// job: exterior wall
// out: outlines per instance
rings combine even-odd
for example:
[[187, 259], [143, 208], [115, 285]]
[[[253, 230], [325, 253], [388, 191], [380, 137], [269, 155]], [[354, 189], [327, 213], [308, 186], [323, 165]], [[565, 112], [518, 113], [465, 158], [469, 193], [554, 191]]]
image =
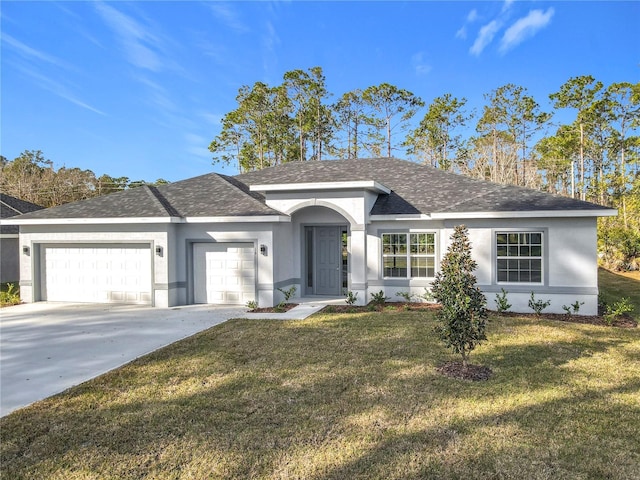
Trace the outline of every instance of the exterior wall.
[[[383, 277], [381, 237], [383, 233], [404, 232], [434, 232], [436, 236], [436, 271], [445, 252], [455, 225], [465, 223], [469, 229], [473, 255], [479, 267], [476, 273], [478, 284], [487, 297], [489, 308], [495, 309], [495, 295], [505, 288], [514, 312], [531, 312], [528, 303], [532, 290], [538, 300], [552, 300], [546, 312], [563, 313], [562, 306], [584, 301], [579, 313], [597, 314], [596, 219], [591, 217], [569, 218], [476, 219], [454, 221], [422, 220], [370, 221], [368, 214], [374, 195], [366, 191], [353, 192], [310, 192], [269, 195], [269, 202], [291, 216], [291, 223], [261, 223], [253, 222], [221, 223], [22, 226], [18, 246], [29, 246], [29, 256], [19, 252], [21, 293], [23, 301], [30, 302], [39, 300], [39, 248], [41, 244], [88, 243], [145, 243], [151, 247], [154, 306], [162, 307], [193, 303], [193, 244], [199, 242], [249, 242], [255, 246], [257, 279], [256, 298], [260, 306], [271, 306], [283, 299], [277, 288], [297, 287], [297, 296], [304, 294], [304, 261], [303, 232], [306, 225], [348, 225], [349, 282], [348, 289], [357, 294], [359, 304], [367, 303], [373, 294], [382, 290], [391, 301], [399, 301], [398, 292], [408, 292], [414, 295], [423, 295], [433, 279], [392, 279]], [[543, 231], [543, 282], [539, 284], [497, 283], [495, 252], [495, 235], [497, 231]]]
[[444, 252], [441, 247], [443, 243], [443, 221], [437, 221], [411, 220], [409, 221], [395, 221], [373, 222], [367, 226], [367, 301], [371, 300], [371, 295], [382, 290], [390, 301], [402, 301], [402, 297], [398, 296], [398, 292], [406, 292], [416, 296], [423, 296], [429, 288], [434, 278], [414, 279], [384, 278], [382, 267], [382, 233], [400, 233], [433, 232], [436, 236], [436, 273], [439, 268], [439, 260]]
[[367, 304], [367, 264], [366, 225], [369, 221], [369, 213], [377, 197], [377, 193], [362, 189], [334, 191], [329, 190], [294, 192], [268, 192], [266, 198], [267, 205], [284, 213], [292, 216], [292, 236], [294, 259], [292, 265], [292, 285], [301, 285], [298, 291], [301, 295], [304, 291], [301, 277], [304, 272], [303, 262], [302, 240], [301, 236], [304, 225], [320, 225], [324, 224], [341, 225], [348, 225], [349, 234], [348, 249], [349, 281], [348, 289], [358, 295], [358, 304]]
[[10, 282], [17, 283], [20, 278], [20, 267], [19, 267], [21, 251], [20, 252], [19, 241], [17, 234], [14, 238], [6, 236], [0, 238], [0, 283]]
[[[332, 225], [340, 226], [345, 225], [349, 226], [348, 220], [339, 213], [327, 207], [309, 206], [297, 211], [292, 215], [291, 230], [289, 244], [283, 243], [290, 249], [291, 255], [284, 255], [291, 258], [290, 267], [291, 265], [290, 275], [287, 286], [281, 288], [288, 288], [289, 285], [295, 285], [297, 288], [296, 296], [302, 296], [306, 294], [306, 282], [304, 278], [306, 272], [304, 242], [304, 227], [309, 226]], [[280, 261], [287, 261], [288, 258], [283, 259], [279, 256]], [[284, 282], [285, 277], [281, 277]]]
[[154, 254], [156, 246], [162, 246], [165, 253], [168, 246], [167, 235], [168, 225], [145, 225], [126, 224], [122, 225], [58, 225], [36, 226], [20, 226], [20, 245], [29, 246], [30, 251], [28, 255], [20, 255], [20, 289], [22, 301], [28, 303], [40, 300], [40, 280], [39, 267], [40, 245], [45, 244], [111, 243], [144, 243], [150, 246], [152, 258], [153, 306], [164, 307], [170, 306], [169, 301], [168, 283], [169, 273], [168, 256], [164, 254], [161, 256]]
[[[367, 229], [368, 261], [367, 270], [368, 286], [367, 299], [373, 293], [383, 290], [392, 302], [400, 299], [395, 295], [400, 291], [419, 295], [424, 293], [424, 288], [429, 286], [433, 279], [384, 279], [381, 272], [382, 258], [381, 233], [398, 231], [436, 231], [438, 241], [436, 247], [436, 272], [439, 265], [439, 261], [446, 252], [455, 225], [464, 224], [469, 228], [469, 235], [472, 246], [472, 254], [478, 265], [476, 273], [478, 285], [486, 296], [489, 309], [496, 309], [495, 298], [503, 287], [508, 293], [507, 297], [512, 306], [511, 311], [532, 313], [528, 303], [532, 291], [537, 300], [551, 300], [551, 304], [544, 311], [548, 313], [564, 313], [562, 306], [571, 304], [577, 301], [584, 302], [580, 309], [580, 314], [597, 315], [597, 259], [596, 218], [573, 218], [489, 219], [471, 219], [456, 221], [373, 222]], [[543, 280], [542, 284], [502, 283], [497, 282], [495, 240], [495, 234], [499, 231], [543, 231]]]
[[[194, 223], [176, 225], [174, 256], [176, 264], [174, 283], [179, 298], [184, 299], [187, 304], [193, 303], [193, 260], [192, 255], [193, 243], [206, 242], [245, 242], [254, 244], [256, 251], [257, 284], [256, 299], [260, 306], [274, 306], [274, 294], [277, 290], [274, 284], [275, 265], [274, 258], [282, 251], [274, 245], [274, 230], [282, 225], [267, 223]], [[267, 247], [263, 255], [260, 250], [261, 244]]]

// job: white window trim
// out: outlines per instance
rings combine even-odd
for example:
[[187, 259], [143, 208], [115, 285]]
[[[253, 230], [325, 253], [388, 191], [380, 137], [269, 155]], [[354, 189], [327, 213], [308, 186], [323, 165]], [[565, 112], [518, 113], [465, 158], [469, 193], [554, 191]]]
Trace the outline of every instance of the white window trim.
[[[388, 231], [381, 231], [380, 234], [381, 256], [381, 275], [384, 280], [429, 280], [435, 278], [435, 273], [437, 272], [438, 256], [438, 236], [437, 232], [432, 230], [426, 231], [395, 231], [392, 230]], [[410, 248], [410, 234], [429, 234], [433, 235], [434, 247], [434, 254], [417, 254], [411, 255]], [[406, 235], [407, 239], [406, 248], [407, 246], [406, 254], [400, 255], [384, 254], [384, 235]], [[390, 257], [404, 257], [407, 259], [407, 276], [402, 277], [388, 276], [384, 276], [384, 259]], [[434, 267], [434, 276], [416, 277], [410, 275], [411, 269], [411, 260], [412, 256], [418, 258], [433, 258]]]
[[[528, 229], [506, 229], [493, 231], [493, 264], [495, 284], [500, 285], [523, 286], [538, 286], [545, 285], [546, 271], [546, 257], [547, 231], [544, 229]], [[541, 236], [541, 256], [516, 257], [498, 256], [497, 251], [497, 237], [501, 234], [532, 234], [539, 233]], [[497, 264], [499, 259], [511, 259], [515, 260], [526, 259], [540, 259], [541, 265], [541, 278], [540, 282], [530, 282], [498, 281], [498, 269]]]

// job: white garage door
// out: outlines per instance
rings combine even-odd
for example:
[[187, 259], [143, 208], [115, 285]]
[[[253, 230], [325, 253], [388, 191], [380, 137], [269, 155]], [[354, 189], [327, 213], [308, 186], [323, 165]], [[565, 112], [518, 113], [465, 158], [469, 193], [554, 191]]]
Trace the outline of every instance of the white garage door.
[[134, 245], [63, 245], [42, 245], [41, 250], [41, 262], [42, 300], [55, 301], [102, 303], [122, 303], [151, 304], [152, 292], [152, 280], [151, 251], [149, 245]]
[[195, 243], [193, 256], [194, 260], [194, 303], [221, 304], [236, 304], [243, 305], [247, 302], [255, 299], [256, 276], [255, 271], [255, 251], [253, 243]]

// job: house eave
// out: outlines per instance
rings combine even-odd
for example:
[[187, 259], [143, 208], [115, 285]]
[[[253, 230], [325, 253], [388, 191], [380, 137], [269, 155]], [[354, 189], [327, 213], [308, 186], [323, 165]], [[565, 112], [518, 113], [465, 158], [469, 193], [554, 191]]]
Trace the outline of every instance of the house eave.
[[291, 223], [291, 217], [286, 215], [255, 215], [253, 216], [225, 216], [203, 217], [185, 217], [185, 223], [275, 223]]
[[293, 183], [287, 184], [258, 184], [249, 186], [250, 190], [263, 193], [274, 192], [290, 192], [313, 191], [348, 190], [364, 190], [371, 191], [376, 193], [389, 194], [391, 189], [375, 181], [369, 181], [326, 182]]
[[185, 221], [180, 217], [107, 217], [105, 218], [52, 218], [30, 219], [19, 219], [0, 222], [1, 225], [64, 225], [117, 224], [155, 224], [182, 223]]
[[478, 212], [437, 212], [431, 214], [431, 218], [440, 220], [455, 219], [480, 219], [503, 218], [564, 218], [587, 217], [593, 217], [616, 216], [618, 212], [616, 209], [594, 209], [592, 210], [543, 210], [521, 211]]
[[391, 215], [387, 214], [383, 215], [379, 214], [370, 215], [370, 221], [401, 221], [424, 220], [433, 220], [432, 216], [427, 214], [403, 214]]

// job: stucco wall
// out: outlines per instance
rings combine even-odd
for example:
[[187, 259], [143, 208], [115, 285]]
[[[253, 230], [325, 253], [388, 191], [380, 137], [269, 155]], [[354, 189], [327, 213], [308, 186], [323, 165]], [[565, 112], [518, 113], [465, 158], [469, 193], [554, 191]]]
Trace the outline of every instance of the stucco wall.
[[[477, 219], [440, 222], [428, 221], [396, 222], [374, 222], [367, 228], [368, 260], [368, 286], [367, 299], [373, 293], [382, 289], [391, 300], [400, 300], [395, 294], [399, 291], [408, 291], [414, 294], [424, 293], [424, 285], [430, 282], [425, 280], [383, 279], [380, 271], [382, 255], [380, 234], [389, 231], [425, 231], [436, 230], [440, 241], [436, 248], [439, 258], [445, 254], [455, 225], [464, 224], [469, 228], [469, 236], [472, 246], [472, 255], [479, 265], [475, 273], [480, 287], [487, 297], [489, 308], [496, 309], [495, 296], [504, 288], [507, 292], [512, 311], [531, 313], [528, 303], [532, 290], [536, 299], [552, 301], [545, 313], [564, 313], [562, 306], [571, 304], [577, 301], [584, 302], [579, 313], [597, 315], [597, 294], [596, 219], [588, 218]], [[496, 278], [495, 257], [495, 235], [496, 231], [543, 231], [543, 284], [498, 283]]]
[[[193, 272], [191, 267], [193, 243], [206, 242], [242, 242], [253, 243], [256, 249], [257, 283], [256, 297], [260, 306], [272, 306], [274, 299], [274, 237], [273, 233], [274, 223], [248, 223], [198, 223], [177, 225], [175, 238], [176, 246], [175, 252], [176, 264], [176, 281], [186, 299], [186, 303], [191, 303], [193, 299]], [[260, 251], [260, 245], [267, 247], [264, 255]]]
[[40, 245], [46, 244], [111, 243], [142, 243], [149, 244], [152, 256], [153, 302], [154, 306], [165, 307], [170, 306], [168, 289], [169, 271], [168, 256], [164, 254], [160, 256], [154, 253], [156, 246], [161, 246], [165, 253], [168, 244], [167, 237], [168, 224], [122, 224], [120, 225], [60, 225], [38, 226], [21, 226], [20, 239], [20, 245], [27, 245], [30, 249], [29, 255], [20, 255], [20, 286], [22, 302], [31, 302], [39, 300], [40, 292], [40, 279], [37, 270], [40, 251]]

